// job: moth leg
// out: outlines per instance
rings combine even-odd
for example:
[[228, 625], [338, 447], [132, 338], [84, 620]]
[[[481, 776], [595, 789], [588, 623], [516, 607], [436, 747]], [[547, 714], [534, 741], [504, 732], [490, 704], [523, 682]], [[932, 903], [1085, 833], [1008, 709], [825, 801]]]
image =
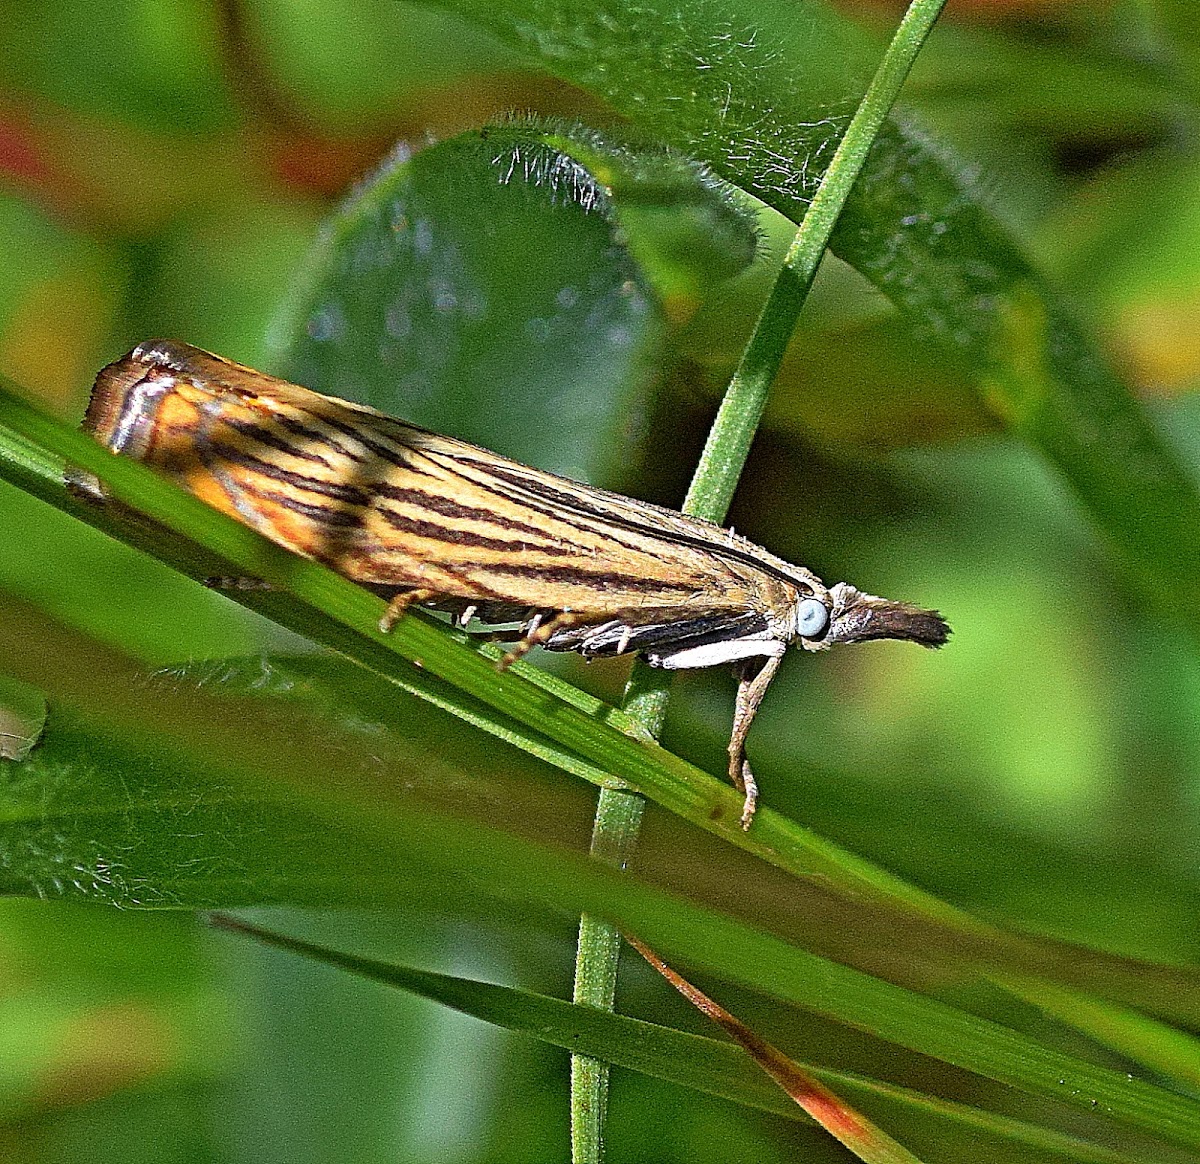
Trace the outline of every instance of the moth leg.
[[540, 615], [534, 615], [527, 623], [522, 637], [498, 663], [498, 669], [504, 670], [514, 662], [522, 658], [533, 647], [546, 642], [559, 632], [586, 622], [588, 616], [575, 612], [558, 612], [546, 621], [541, 621]]
[[728, 746], [730, 779], [744, 797], [744, 806], [740, 821], [743, 830], [748, 830], [755, 813], [758, 794], [757, 784], [745, 755], [746, 737], [767, 689], [779, 668], [782, 659], [781, 655], [757, 656], [743, 661], [739, 673], [739, 684], [736, 699], [732, 735]]
[[211, 576], [203, 579], [203, 585], [208, 588], [220, 590], [273, 590], [272, 584], [260, 578], [233, 576]]
[[400, 592], [392, 597], [386, 610], [379, 623], [379, 628], [382, 633], [389, 633], [404, 615], [410, 606], [438, 597], [438, 591], [422, 588], [419, 588]]

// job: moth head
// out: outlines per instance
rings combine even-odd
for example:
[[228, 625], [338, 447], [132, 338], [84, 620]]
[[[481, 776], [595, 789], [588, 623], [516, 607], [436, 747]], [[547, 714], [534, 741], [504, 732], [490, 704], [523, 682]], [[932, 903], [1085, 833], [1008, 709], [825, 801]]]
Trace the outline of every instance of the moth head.
[[823, 598], [807, 597], [799, 600], [794, 611], [795, 632], [803, 647], [810, 650], [821, 650], [838, 643], [848, 643], [879, 639], [897, 639], [911, 641], [927, 647], [940, 647], [947, 641], [951, 629], [939, 613], [906, 603], [866, 594], [845, 582], [832, 586]]

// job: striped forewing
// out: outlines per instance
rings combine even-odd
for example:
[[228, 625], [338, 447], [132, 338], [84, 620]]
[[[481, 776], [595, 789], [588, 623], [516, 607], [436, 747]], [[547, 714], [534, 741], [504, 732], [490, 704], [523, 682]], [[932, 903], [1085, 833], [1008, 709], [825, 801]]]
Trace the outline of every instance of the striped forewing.
[[800, 594], [812, 593], [812, 575], [713, 525], [518, 464], [466, 443], [433, 434], [371, 410], [280, 381], [180, 343], [145, 344], [102, 372], [85, 423], [110, 448], [139, 457], [175, 478], [191, 492], [297, 553], [322, 561], [353, 580], [385, 588], [427, 590], [465, 603], [621, 617], [627, 622], [654, 623], [685, 617], [755, 612], [781, 620]]

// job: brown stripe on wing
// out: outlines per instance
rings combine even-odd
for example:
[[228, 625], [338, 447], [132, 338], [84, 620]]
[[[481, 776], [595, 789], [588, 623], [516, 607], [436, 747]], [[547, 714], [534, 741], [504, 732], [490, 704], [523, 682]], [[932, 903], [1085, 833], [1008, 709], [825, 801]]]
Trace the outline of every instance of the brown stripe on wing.
[[[525, 468], [498, 457], [490, 459], [476, 455], [484, 451], [469, 446], [473, 455], [462, 464], [447, 451], [439, 449], [441, 456], [430, 456], [432, 449], [425, 447], [419, 450], [444, 472], [489, 495], [493, 512], [516, 508], [542, 519], [541, 533], [547, 533], [546, 520], [571, 530], [595, 545], [601, 538], [607, 547], [615, 546], [639, 555], [647, 555], [674, 569], [679, 569], [679, 555], [676, 543], [659, 531], [616, 516], [609, 510], [600, 507], [586, 508], [570, 502], [574, 495], [543, 482], [539, 471], [527, 470], [537, 475], [538, 489], [507, 488], [512, 482], [526, 482], [528, 477], [509, 470]], [[567, 479], [553, 478], [569, 485]], [[635, 533], [634, 539], [621, 535]]]
[[[578, 566], [563, 564], [532, 564], [513, 562], [488, 563], [486, 568], [489, 572], [515, 578], [527, 578], [589, 586], [603, 592], [615, 589], [641, 593], [671, 592], [694, 595], [696, 590], [692, 584], [666, 581], [641, 575], [608, 570], [588, 570]], [[611, 593], [607, 593], [608, 605], [613, 606]]]
[[247, 490], [265, 502], [280, 506], [292, 512], [306, 517], [317, 524], [343, 530], [355, 528], [361, 524], [361, 512], [351, 509], [332, 507], [304, 501], [292, 494], [259, 490], [253, 486], [247, 486]]
[[312, 409], [313, 414], [336, 432], [358, 442], [366, 452], [395, 467], [419, 472], [410, 463], [409, 452], [417, 438], [424, 435], [424, 430], [406, 424], [378, 412], [314, 393], [306, 393], [321, 403]]
[[[291, 435], [299, 437], [313, 445], [328, 447], [341, 456], [354, 461], [360, 461], [364, 459], [362, 455], [352, 450], [334, 434], [337, 430], [322, 418], [311, 417], [308, 419], [283, 412], [275, 412], [273, 418], [278, 425]], [[315, 426], [312, 419], [320, 419], [321, 427]]]
[[440, 542], [456, 546], [466, 546], [508, 554], [517, 554], [531, 552], [553, 556], [573, 554], [572, 548], [554, 544], [531, 543], [527, 541], [516, 541], [489, 536], [445, 521], [434, 521], [411, 518], [388, 507], [376, 507], [376, 511], [391, 528], [424, 540]]
[[369, 408], [333, 397], [329, 397], [265, 374], [252, 373], [249, 378], [240, 379], [236, 386], [238, 397], [260, 417], [269, 417], [298, 435], [305, 436], [317, 443], [327, 443], [342, 455], [357, 461], [364, 461], [369, 456], [396, 467], [407, 467], [406, 450], [424, 431]]
[[387, 480], [376, 482], [373, 487], [376, 496], [432, 511], [440, 516], [454, 520], [471, 520], [495, 526], [508, 531], [522, 532], [544, 537], [544, 527], [525, 522], [491, 508], [469, 505], [451, 496], [436, 493], [426, 489], [399, 486]]
[[362, 509], [368, 504], [370, 495], [364, 488], [308, 475], [287, 469], [273, 461], [242, 448], [218, 440], [201, 449], [201, 458], [208, 467], [213, 467], [219, 462], [236, 465], [249, 469], [252, 474], [259, 474], [302, 491], [319, 494]]
[[243, 440], [306, 462], [322, 466], [327, 469], [332, 467], [329, 457], [325, 453], [314, 451], [314, 447], [329, 450], [330, 446], [328, 438], [312, 430], [305, 443], [298, 443], [294, 438], [296, 434], [285, 427], [282, 417], [274, 418], [274, 426], [258, 418], [250, 419], [228, 416], [221, 419], [224, 427], [233, 430]]

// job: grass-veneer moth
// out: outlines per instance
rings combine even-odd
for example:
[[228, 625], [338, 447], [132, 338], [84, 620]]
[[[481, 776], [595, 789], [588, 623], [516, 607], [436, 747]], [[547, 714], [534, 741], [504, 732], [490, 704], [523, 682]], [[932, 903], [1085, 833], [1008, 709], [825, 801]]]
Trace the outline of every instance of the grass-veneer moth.
[[[149, 341], [100, 371], [83, 426], [110, 449], [152, 465], [199, 498], [257, 530], [273, 541], [391, 599], [381, 627], [389, 629], [413, 603], [451, 613], [457, 623], [515, 643], [506, 663], [536, 646], [594, 657], [639, 653], [651, 665], [672, 670], [734, 664], [739, 678], [729, 756], [729, 776], [745, 797], [741, 823], [750, 827], [758, 791], [744, 752], [748, 729], [789, 643], [817, 652], [836, 644], [892, 637], [938, 648], [950, 632], [939, 613], [863, 593], [844, 581], [828, 587], [805, 567], [792, 565], [717, 525], [525, 466], [456, 439], [440, 436], [363, 406], [316, 393], [176, 341]], [[93, 477], [75, 474], [74, 488], [103, 499], [103, 489]]]

